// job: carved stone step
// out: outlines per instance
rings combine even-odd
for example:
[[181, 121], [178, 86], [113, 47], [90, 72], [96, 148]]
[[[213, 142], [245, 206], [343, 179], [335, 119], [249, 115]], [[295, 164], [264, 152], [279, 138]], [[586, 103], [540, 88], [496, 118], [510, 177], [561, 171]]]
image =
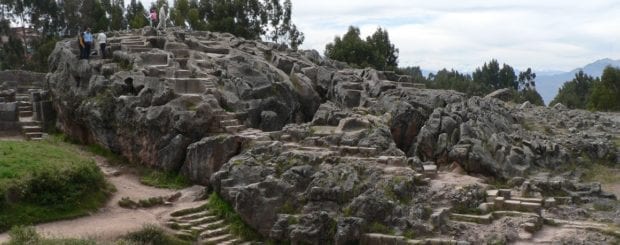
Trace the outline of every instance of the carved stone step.
[[25, 133], [26, 138], [30, 139], [37, 138], [42, 138], [43, 134], [42, 132], [27, 132], [29, 133]]
[[232, 134], [237, 133], [247, 128], [243, 125], [238, 125], [236, 126], [228, 126], [224, 127], [225, 131]]
[[237, 126], [240, 125], [239, 121], [237, 119], [234, 119], [230, 120], [224, 120], [220, 121], [220, 125], [223, 127], [233, 126]]
[[453, 220], [460, 221], [477, 223], [482, 224], [488, 224], [492, 223], [493, 219], [493, 218], [491, 214], [483, 215], [477, 215], [457, 214], [454, 213], [449, 216]]
[[235, 238], [230, 234], [225, 234], [220, 236], [208, 238], [201, 241], [207, 244], [219, 244], [228, 241], [232, 240]]
[[19, 123], [23, 126], [21, 127], [26, 126], [37, 126], [41, 125], [41, 122], [37, 121], [22, 121]]
[[19, 114], [20, 117], [32, 117], [33, 113], [32, 111], [20, 111]]
[[23, 126], [22, 129], [24, 133], [26, 133], [41, 132], [42, 130], [43, 129], [39, 126]]
[[224, 226], [214, 229], [207, 229], [200, 233], [200, 237], [202, 238], [206, 238], [215, 237], [227, 234], [229, 233], [229, 226]]

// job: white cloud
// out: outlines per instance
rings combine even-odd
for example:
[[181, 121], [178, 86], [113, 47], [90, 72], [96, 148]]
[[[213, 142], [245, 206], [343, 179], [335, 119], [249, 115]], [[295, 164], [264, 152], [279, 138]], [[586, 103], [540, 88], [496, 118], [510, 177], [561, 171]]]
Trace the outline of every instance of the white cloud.
[[306, 42], [302, 47], [323, 50], [326, 43], [332, 40], [335, 35], [342, 35], [346, 30], [348, 25], [359, 25], [364, 35], [368, 35], [379, 25], [388, 28], [392, 40], [400, 50], [400, 65], [417, 65], [427, 69], [454, 68], [462, 70], [472, 70], [493, 57], [518, 68], [553, 69], [567, 70], [583, 65], [596, 59], [605, 57], [616, 58], [620, 56], [620, 50], [617, 43], [620, 39], [620, 15], [617, 15], [620, 5], [611, 1], [540, 1], [536, 0], [516, 1], [488, 1], [484, 0], [462, 1], [437, 0], [433, 1], [415, 1], [397, 0], [384, 3], [377, 1], [361, 1], [293, 0], [294, 12], [294, 20], [306, 34]]
[[[306, 40], [301, 48], [316, 49], [322, 52], [327, 43], [333, 41], [334, 36], [344, 34], [349, 25], [359, 26], [364, 36], [369, 35], [379, 26], [387, 28], [392, 40], [400, 50], [400, 65], [418, 65], [425, 69], [455, 68], [469, 72], [492, 58], [497, 58], [500, 62], [507, 63], [519, 69], [530, 67], [539, 70], [567, 70], [584, 65], [599, 58], [620, 58], [620, 14], [620, 2], [609, 0], [584, 1], [536, 0], [509, 1], [505, 0], [470, 0], [466, 1], [440, 0], [427, 1], [419, 0], [394, 0], [390, 1], [364, 0], [293, 0], [294, 21], [305, 34]], [[142, 1], [148, 6], [151, 1]]]

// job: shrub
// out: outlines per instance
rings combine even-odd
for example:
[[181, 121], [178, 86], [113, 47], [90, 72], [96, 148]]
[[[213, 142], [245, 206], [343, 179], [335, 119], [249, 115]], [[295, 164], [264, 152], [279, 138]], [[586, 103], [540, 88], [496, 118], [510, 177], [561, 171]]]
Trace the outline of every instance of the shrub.
[[234, 208], [223, 199], [216, 193], [214, 193], [209, 197], [209, 201], [207, 205], [210, 211], [215, 215], [219, 217], [224, 219], [229, 225], [229, 229], [233, 235], [237, 235], [247, 240], [260, 240], [261, 237], [252, 227], [248, 226], [234, 210]]
[[130, 243], [139, 244], [150, 244], [157, 245], [155, 244], [170, 245], [180, 245], [191, 244], [188, 242], [183, 241], [168, 234], [162, 229], [155, 225], [145, 225], [141, 230], [134, 232], [128, 234], [124, 236], [123, 240]]

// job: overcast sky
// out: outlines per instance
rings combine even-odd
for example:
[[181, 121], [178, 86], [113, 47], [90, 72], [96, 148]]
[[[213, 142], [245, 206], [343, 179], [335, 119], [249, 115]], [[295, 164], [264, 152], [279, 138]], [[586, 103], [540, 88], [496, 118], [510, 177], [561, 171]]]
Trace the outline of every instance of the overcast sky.
[[[305, 34], [306, 40], [302, 48], [323, 51], [326, 43], [331, 42], [336, 35], [342, 35], [351, 24], [360, 27], [363, 37], [369, 35], [380, 26], [388, 29], [392, 41], [400, 50], [399, 65], [404, 66], [413, 65], [432, 70], [444, 68], [453, 68], [463, 71], [470, 71], [492, 58], [520, 69], [531, 67], [537, 70], [570, 70], [602, 58], [620, 59], [620, 1], [606, 0], [579, 1], [573, 0], [518, 0], [468, 0], [464, 1], [444, 0], [395, 0], [385, 1], [373, 0], [292, 0], [293, 4], [294, 21]], [[149, 6], [151, 1], [145, 0], [145, 5]]]

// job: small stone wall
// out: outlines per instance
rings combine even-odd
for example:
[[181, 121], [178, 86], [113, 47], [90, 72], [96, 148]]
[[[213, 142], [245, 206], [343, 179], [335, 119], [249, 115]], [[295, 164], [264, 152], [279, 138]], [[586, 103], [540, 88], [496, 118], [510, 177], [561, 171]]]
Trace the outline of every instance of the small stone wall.
[[15, 135], [19, 135], [20, 131], [18, 104], [15, 102], [5, 102], [0, 104], [0, 136]]
[[29, 89], [38, 88], [43, 88], [46, 80], [46, 73], [40, 73], [27, 71], [15, 70], [7, 70], [5, 71], [0, 71], [0, 85], [6, 86], [6, 88], [15, 89], [17, 90], [17, 93], [26, 93]]

